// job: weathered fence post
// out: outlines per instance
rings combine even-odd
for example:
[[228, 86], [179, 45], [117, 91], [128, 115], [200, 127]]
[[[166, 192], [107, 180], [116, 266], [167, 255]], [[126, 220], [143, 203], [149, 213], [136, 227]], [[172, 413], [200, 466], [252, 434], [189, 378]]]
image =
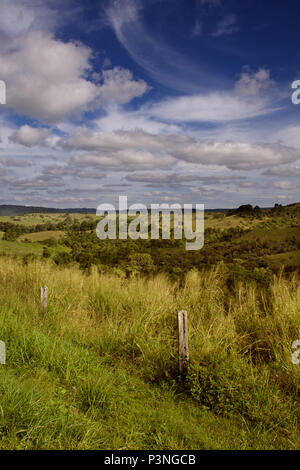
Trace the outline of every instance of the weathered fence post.
[[47, 307], [48, 291], [48, 287], [44, 286], [46, 287], [41, 287], [41, 305], [42, 309], [46, 309]]
[[6, 346], [4, 342], [5, 341], [0, 341], [0, 364], [6, 364]]
[[187, 311], [182, 310], [178, 312], [178, 341], [179, 363], [179, 375], [181, 376], [186, 374], [187, 369], [189, 360], [188, 339], [188, 326]]

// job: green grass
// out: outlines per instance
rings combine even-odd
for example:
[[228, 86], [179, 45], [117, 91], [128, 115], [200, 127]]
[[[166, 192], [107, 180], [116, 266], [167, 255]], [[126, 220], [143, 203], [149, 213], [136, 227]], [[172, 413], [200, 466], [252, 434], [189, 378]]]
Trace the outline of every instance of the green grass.
[[53, 231], [46, 231], [23, 234], [17, 240], [23, 242], [24, 240], [28, 240], [31, 242], [36, 242], [43, 241], [48, 239], [53, 238], [56, 240], [60, 239], [64, 237], [65, 233], [64, 231], [57, 231], [51, 230]]
[[[0, 240], [0, 255], [4, 255], [21, 256], [31, 255], [42, 256], [44, 247], [41, 243], [33, 242], [26, 242], [12, 241]], [[53, 248], [48, 248], [51, 254], [55, 254], [62, 251], [66, 251], [65, 247], [59, 246]]]
[[283, 242], [287, 239], [294, 237], [296, 240], [300, 240], [300, 227], [287, 227], [283, 228], [274, 228], [270, 229], [264, 228], [257, 228], [252, 230], [252, 231], [245, 234], [240, 237], [239, 240], [247, 240], [252, 241], [257, 240], [262, 241]]
[[278, 270], [284, 266], [285, 267], [289, 266], [295, 269], [299, 268], [300, 264], [300, 250], [294, 250], [296, 251], [291, 251], [289, 252], [272, 255], [267, 256], [266, 259], [269, 266], [274, 269], [277, 268], [277, 271]]
[[[0, 367], [0, 449], [292, 449], [300, 449], [299, 420], [299, 391], [300, 367], [291, 363], [291, 342], [300, 338], [300, 291], [297, 277], [287, 280], [280, 276], [274, 277], [268, 289], [261, 291], [255, 283], [237, 284], [233, 292], [227, 291], [225, 273], [221, 266], [208, 273], [189, 272], [182, 287], [161, 275], [151, 279], [136, 278], [128, 279], [113, 274], [100, 275], [94, 268], [87, 276], [74, 267], [60, 269], [50, 263], [37, 260], [25, 265], [10, 257], [1, 257], [0, 262], [0, 337], [7, 345], [7, 364]], [[177, 374], [177, 310], [185, 308], [188, 312], [191, 362], [186, 382], [179, 381]], [[41, 284], [49, 287], [48, 311], [40, 312], [39, 292]]]
[[23, 243], [1, 240], [0, 241], [0, 254], [17, 255], [19, 256], [22, 255], [32, 254], [41, 255], [43, 251], [43, 247], [41, 244], [33, 243]]
[[[50, 222], [52, 223], [56, 223], [64, 221], [66, 217], [66, 213], [29, 213], [27, 214], [11, 216], [0, 216], [0, 222], [7, 222], [29, 226], [33, 226], [38, 224], [42, 224]], [[76, 219], [81, 222], [85, 220], [95, 219], [97, 215], [91, 214], [72, 213], [68, 215], [72, 221]]]

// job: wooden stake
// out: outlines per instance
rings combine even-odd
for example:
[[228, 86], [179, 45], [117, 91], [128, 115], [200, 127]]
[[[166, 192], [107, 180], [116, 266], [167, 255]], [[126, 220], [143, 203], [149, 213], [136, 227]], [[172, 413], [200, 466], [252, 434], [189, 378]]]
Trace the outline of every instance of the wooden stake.
[[48, 287], [44, 286], [46, 287], [41, 287], [41, 305], [42, 309], [46, 309], [47, 307], [48, 290]]
[[6, 364], [6, 346], [4, 342], [2, 341], [0, 341], [0, 364]]
[[178, 341], [179, 363], [179, 375], [181, 376], [186, 374], [187, 369], [189, 360], [188, 339], [188, 326], [187, 311], [183, 310], [178, 312]]

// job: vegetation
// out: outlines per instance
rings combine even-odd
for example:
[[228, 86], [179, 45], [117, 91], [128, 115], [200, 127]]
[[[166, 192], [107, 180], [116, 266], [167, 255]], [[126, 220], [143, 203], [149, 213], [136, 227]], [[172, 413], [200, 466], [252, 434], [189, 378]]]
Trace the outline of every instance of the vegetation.
[[[33, 449], [59, 448], [70, 449], [108, 448], [119, 449], [192, 449], [299, 448], [299, 390], [300, 368], [291, 362], [291, 342], [300, 337], [299, 282], [295, 275], [287, 281], [282, 276], [273, 277], [267, 289], [261, 288], [256, 281], [236, 283], [234, 290], [228, 290], [226, 269], [223, 264], [207, 273], [189, 272], [182, 287], [162, 275], [147, 279], [139, 278], [126, 279], [113, 274], [101, 274], [95, 269], [88, 275], [75, 268], [58, 268], [50, 261], [35, 260], [23, 266], [21, 261], [3, 257], [0, 261], [0, 337], [7, 345], [7, 364], [0, 367], [1, 381], [0, 448]], [[188, 309], [191, 362], [186, 381], [181, 381], [177, 375], [177, 350], [176, 311], [182, 308]], [[39, 297], [40, 284], [49, 286], [49, 303], [47, 312], [40, 312]]]
[[[96, 217], [59, 214], [51, 221], [53, 228], [46, 228], [48, 221], [38, 227], [18, 221], [0, 220], [4, 239], [0, 243], [0, 338], [7, 344], [7, 363], [0, 366], [0, 449], [300, 449], [300, 366], [292, 362], [292, 342], [300, 338], [299, 227], [299, 205], [262, 212], [259, 217], [206, 213], [205, 247], [198, 252], [187, 253], [181, 240], [129, 241], [98, 240], [95, 235]], [[178, 377], [177, 356], [177, 310], [188, 310], [189, 322], [190, 364], [185, 378]], [[47, 285], [49, 290], [48, 309], [41, 312], [40, 287]], [[6, 234], [16, 231], [9, 224], [21, 227], [17, 237], [10, 241]]]

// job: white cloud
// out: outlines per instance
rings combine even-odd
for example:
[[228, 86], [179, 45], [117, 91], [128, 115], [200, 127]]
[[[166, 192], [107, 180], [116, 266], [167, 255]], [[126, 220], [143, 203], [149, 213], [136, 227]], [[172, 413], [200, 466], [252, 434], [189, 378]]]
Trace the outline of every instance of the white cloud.
[[100, 89], [100, 95], [102, 100], [109, 103], [112, 102], [120, 104], [124, 104], [130, 101], [134, 98], [143, 95], [149, 88], [144, 80], [134, 80], [132, 74], [129, 70], [125, 69], [121, 69], [120, 67], [115, 67], [115, 68], [103, 71], [102, 74], [103, 80], [103, 84]]
[[294, 125], [296, 126], [292, 125], [286, 127], [282, 129], [276, 134], [277, 138], [285, 144], [296, 148], [300, 148], [300, 126]]
[[225, 142], [205, 142], [199, 141], [186, 146], [182, 150], [178, 152], [178, 157], [189, 162], [194, 163], [214, 164], [223, 165], [229, 168], [234, 169], [247, 170], [264, 168], [291, 162], [296, 161], [299, 157], [299, 151], [292, 148], [286, 147], [279, 144], [256, 144]]
[[118, 39], [123, 46], [134, 60], [142, 67], [157, 81], [173, 89], [180, 90], [184, 92], [195, 92], [207, 86], [210, 87], [224, 85], [228, 81], [226, 77], [214, 74], [204, 63], [198, 64], [193, 63], [187, 58], [186, 54], [180, 52], [167, 43], [160, 37], [148, 30], [143, 21], [144, 10], [148, 5], [137, 0], [116, 0], [110, 1], [107, 11], [107, 20], [113, 29]]
[[55, 11], [48, 7], [47, 3], [42, 0], [22, 0], [21, 2], [18, 0], [1, 0], [0, 5], [1, 9], [0, 20], [0, 32], [1, 32], [10, 37], [15, 37], [28, 31], [33, 28], [46, 28], [51, 27], [55, 23], [56, 17]]
[[54, 38], [53, 33], [42, 31], [30, 31], [6, 43], [0, 50], [0, 63], [1, 79], [6, 82], [7, 90], [7, 105], [13, 108], [18, 112], [48, 122], [58, 122], [66, 117], [86, 110], [92, 107], [97, 108], [113, 104], [124, 104], [144, 94], [150, 87], [142, 80], [135, 80], [129, 70], [118, 67], [104, 71], [99, 75], [102, 79], [102, 84], [96, 84], [87, 79], [87, 73], [95, 76], [90, 63], [92, 56], [92, 49], [78, 42], [63, 42]]
[[290, 181], [286, 180], [280, 180], [282, 181], [277, 181], [273, 183], [273, 186], [281, 190], [291, 190], [295, 189], [300, 186], [298, 186], [296, 185]]
[[300, 175], [300, 159], [297, 166], [297, 163], [293, 165], [284, 165], [276, 167], [271, 168], [265, 171], [263, 174], [267, 176], [291, 177], [299, 177]]
[[96, 122], [97, 126], [103, 131], [110, 132], [122, 130], [125, 131], [143, 131], [151, 134], [172, 133], [178, 133], [182, 130], [179, 125], [161, 122], [157, 120], [151, 119], [145, 114], [139, 111], [130, 112], [118, 109], [109, 109], [106, 116], [99, 118]]
[[151, 106], [147, 110], [150, 116], [171, 121], [183, 121], [187, 122], [191, 121], [214, 122], [227, 122], [236, 120], [247, 119], [271, 113], [277, 110], [276, 108], [271, 108], [267, 100], [263, 98], [259, 97], [248, 99], [229, 92], [216, 92], [208, 94], [176, 97], [177, 98], [169, 98]]
[[34, 128], [27, 125], [22, 125], [10, 138], [10, 140], [15, 143], [18, 143], [24, 146], [28, 147], [32, 147], [38, 145], [45, 144], [46, 139], [51, 133], [50, 129]]
[[239, 27], [237, 25], [237, 19], [236, 15], [232, 14], [230, 14], [225, 16], [222, 20], [217, 23], [217, 27], [215, 31], [211, 34], [212, 36], [216, 37], [224, 35], [231, 35], [236, 32], [239, 31]]
[[105, 152], [132, 149], [144, 149], [152, 151], [166, 151], [170, 148], [174, 149], [177, 145], [182, 146], [188, 143], [190, 140], [187, 136], [181, 135], [153, 135], [141, 131], [129, 132], [123, 131], [109, 132], [91, 131], [85, 128], [76, 128], [65, 141], [61, 141], [62, 146], [65, 148], [74, 150], [101, 151]]
[[73, 158], [71, 163], [80, 165], [97, 167], [98, 166], [119, 171], [140, 169], [147, 170], [157, 168], [168, 168], [172, 166], [176, 163], [176, 159], [171, 155], [166, 154], [160, 155], [150, 152], [132, 149], [128, 150], [124, 150], [116, 151], [108, 153], [99, 153], [79, 155]]
[[242, 96], [253, 96], [258, 95], [261, 89], [266, 89], [270, 87], [275, 85], [275, 83], [270, 77], [270, 71], [262, 67], [256, 72], [251, 73], [247, 68], [243, 71], [240, 78], [236, 84], [235, 88], [238, 94]]
[[85, 109], [98, 93], [98, 88], [83, 77], [90, 68], [91, 49], [83, 45], [70, 42], [66, 43], [55, 39], [51, 33], [38, 31], [33, 31], [19, 37], [11, 42], [0, 55], [0, 65], [1, 75], [7, 86], [7, 105], [15, 108], [18, 112], [43, 119], [47, 121], [56, 121], [61, 119], [65, 116], [81, 109]]
[[296, 161], [300, 154], [298, 150], [278, 144], [255, 144], [232, 142], [214, 142], [194, 139], [185, 135], [152, 135], [141, 131], [131, 132], [93, 132], [82, 127], [73, 132], [68, 139], [60, 143], [64, 149], [80, 152], [85, 151], [86, 155], [78, 154], [73, 162], [83, 164], [116, 168], [121, 170], [129, 167], [135, 169], [170, 168], [180, 161], [201, 165], [220, 165], [232, 169], [249, 170], [254, 169], [267, 168]]

